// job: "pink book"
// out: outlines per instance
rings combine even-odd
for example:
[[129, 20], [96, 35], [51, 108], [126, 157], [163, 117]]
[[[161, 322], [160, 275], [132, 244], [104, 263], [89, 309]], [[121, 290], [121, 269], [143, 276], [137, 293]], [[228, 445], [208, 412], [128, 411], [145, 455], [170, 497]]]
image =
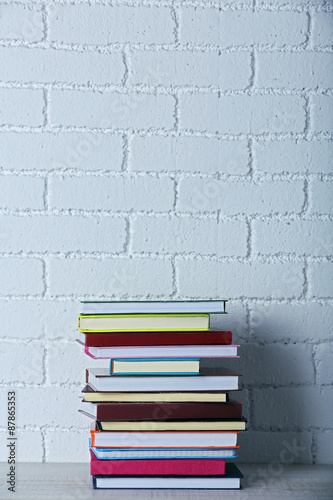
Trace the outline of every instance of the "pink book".
[[94, 453], [90, 450], [91, 459], [90, 468], [91, 475], [124, 475], [133, 476], [137, 475], [150, 476], [148, 475], [157, 476], [167, 475], [176, 476], [201, 475], [208, 476], [225, 475], [225, 459], [149, 459], [111, 460], [101, 460], [96, 457]]

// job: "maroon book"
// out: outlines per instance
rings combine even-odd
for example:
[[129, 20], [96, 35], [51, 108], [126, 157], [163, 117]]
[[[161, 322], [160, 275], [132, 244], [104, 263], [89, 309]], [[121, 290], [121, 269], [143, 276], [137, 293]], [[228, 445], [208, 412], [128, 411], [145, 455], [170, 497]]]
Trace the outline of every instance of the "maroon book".
[[139, 402], [131, 403], [114, 402], [91, 403], [83, 401], [79, 411], [96, 420], [101, 421], [120, 421], [159, 420], [183, 420], [188, 419], [195, 420], [206, 419], [204, 420], [227, 419], [239, 419], [242, 415], [242, 403], [232, 401], [224, 403], [206, 402], [208, 403], [199, 402], [163, 403], [143, 403]]
[[197, 332], [132, 332], [126, 333], [122, 332], [102, 333], [82, 333], [79, 338], [89, 347], [105, 347], [128, 346], [139, 346], [182, 345], [228, 345], [232, 343], [232, 331], [199, 331]]

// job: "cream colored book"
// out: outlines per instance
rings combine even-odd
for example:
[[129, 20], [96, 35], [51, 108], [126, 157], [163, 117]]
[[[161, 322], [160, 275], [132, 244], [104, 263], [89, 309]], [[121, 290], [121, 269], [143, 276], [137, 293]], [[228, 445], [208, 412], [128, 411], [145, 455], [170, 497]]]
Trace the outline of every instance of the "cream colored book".
[[91, 392], [90, 386], [86, 386], [84, 390], [84, 401], [91, 402], [227, 402], [226, 393], [212, 392], [148, 392], [144, 393], [138, 392], [130, 392], [126, 393], [122, 392], [99, 392], [95, 391]]
[[238, 431], [245, 430], [245, 420], [240, 419], [238, 420], [230, 420], [226, 419], [221, 421], [209, 420], [197, 421], [193, 420], [189, 421], [185, 420], [175, 421], [99, 421], [100, 430], [107, 431], [134, 431], [138, 432], [145, 431]]
[[115, 332], [166, 331], [209, 331], [209, 314], [137, 314], [130, 315], [79, 315], [78, 322], [78, 329], [83, 332]]
[[156, 359], [152, 358], [148, 359], [111, 360], [110, 367], [110, 372], [112, 375], [143, 374], [161, 374], [165, 375], [180, 374], [187, 374], [192, 375], [201, 373], [199, 365], [200, 363], [199, 359], [185, 359], [181, 358], [175, 359]]

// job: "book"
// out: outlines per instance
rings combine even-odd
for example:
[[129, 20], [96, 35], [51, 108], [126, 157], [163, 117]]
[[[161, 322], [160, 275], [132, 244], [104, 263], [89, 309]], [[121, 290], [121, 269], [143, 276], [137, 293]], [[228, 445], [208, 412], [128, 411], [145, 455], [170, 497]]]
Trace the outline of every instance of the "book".
[[105, 431], [132, 431], [136, 432], [147, 431], [153, 431], [157, 432], [162, 431], [238, 431], [245, 430], [245, 419], [240, 419], [234, 420], [230, 419], [216, 420], [192, 420], [161, 420], [131, 421], [97, 421], [100, 430]]
[[160, 314], [167, 313], [199, 313], [222, 314], [226, 314], [226, 306], [227, 300], [194, 300], [190, 301], [81, 301], [83, 314], [123, 314], [156, 313]]
[[161, 331], [202, 331], [209, 330], [210, 325], [209, 320], [210, 318], [208, 314], [144, 314], [112, 315], [84, 315], [80, 314], [78, 320], [78, 329], [83, 332], [113, 332], [111, 331], [120, 332]]
[[225, 489], [241, 489], [240, 481], [243, 476], [235, 464], [228, 462], [225, 466], [225, 475], [211, 477], [203, 476], [188, 476], [184, 477], [170, 476], [116, 476], [108, 475], [104, 476], [98, 475], [93, 475], [93, 487], [96, 489], [182, 489], [216, 489], [220, 490]]
[[[156, 358], [187, 357], [192, 358], [215, 357], [237, 357], [237, 351], [238, 345], [232, 344], [230, 345], [195, 345], [173, 346], [146, 346], [144, 349], [140, 346], [114, 347], [103, 347], [85, 346], [84, 349], [85, 353], [94, 359], [145, 358], [151, 357]], [[77, 339], [77, 343], [83, 344]]]
[[189, 391], [185, 392], [109, 392], [97, 391], [91, 385], [87, 384], [82, 391], [84, 394], [84, 401], [91, 402], [153, 402], [165, 403], [186, 402], [227, 402], [227, 393], [218, 391], [202, 392], [193, 392]]
[[131, 431], [105, 431], [99, 430], [95, 421], [91, 425], [91, 447], [119, 448], [169, 448], [208, 448], [235, 447], [237, 444], [238, 431], [164, 431], [160, 432], [152, 431], [143, 431], [139, 432]]
[[90, 449], [91, 462], [90, 460], [90, 475], [121, 475], [138, 476], [145, 475], [160, 476], [165, 475], [182, 476], [195, 475], [212, 476], [225, 474], [225, 460], [220, 458], [206, 459], [199, 459], [183, 458], [180, 464], [178, 459], [171, 459], [166, 460], [157, 458], [154, 460], [139, 459], [127, 460], [99, 460]]
[[151, 376], [147, 375], [133, 376], [119, 376], [115, 377], [110, 375], [107, 369], [100, 368], [88, 369], [87, 382], [92, 384], [98, 391], [111, 391], [124, 392], [128, 391], [132, 392], [137, 391], [172, 391], [176, 390], [181, 391], [197, 391], [201, 390], [206, 391], [215, 390], [226, 391], [238, 389], [238, 379], [240, 375], [223, 368], [219, 368], [218, 374], [203, 376]]
[[120, 359], [111, 359], [110, 364], [110, 374], [115, 375], [143, 375], [147, 374], [154, 375], [198, 375], [200, 372], [200, 362], [199, 358], [144, 358], [142, 359], [134, 358], [124, 360]]
[[147, 346], [205, 345], [229, 345], [232, 341], [232, 331], [226, 331], [182, 332], [178, 331], [174, 332], [166, 331], [161, 336], [161, 332], [127, 332], [125, 336], [123, 333], [115, 332], [108, 333], [104, 332], [95, 332], [89, 333], [79, 332], [79, 339], [85, 346], [100, 347]]
[[104, 448], [90, 447], [91, 450], [99, 460], [118, 460], [124, 459], [128, 460], [137, 459], [147, 459], [145, 460], [160, 458], [166, 459], [173, 458], [181, 459], [186, 458], [225, 458], [236, 458], [237, 456], [239, 446], [232, 448], [160, 448], [137, 448]]
[[91, 418], [101, 421], [111, 421], [132, 420], [136, 421], [165, 420], [196, 419], [206, 419], [229, 418], [240, 419], [242, 415], [242, 403], [232, 401], [224, 403], [197, 403], [193, 402], [173, 403], [144, 403], [140, 402], [132, 403], [91, 403], [82, 401], [80, 410]]

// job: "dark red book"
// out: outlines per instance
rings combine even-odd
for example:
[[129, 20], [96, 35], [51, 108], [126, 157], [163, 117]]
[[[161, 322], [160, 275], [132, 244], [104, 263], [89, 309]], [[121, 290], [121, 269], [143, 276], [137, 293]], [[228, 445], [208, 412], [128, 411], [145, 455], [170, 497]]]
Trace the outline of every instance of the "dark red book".
[[225, 459], [207, 459], [203, 458], [185, 459], [129, 459], [109, 460], [98, 459], [90, 449], [91, 460], [90, 465], [90, 471], [91, 475], [113, 475], [117, 476], [122, 475], [134, 476], [136, 475], [145, 476], [149, 475], [158, 476], [165, 475], [180, 476], [197, 475], [212, 476], [225, 474]]
[[94, 419], [100, 421], [120, 421], [159, 420], [172, 420], [189, 419], [193, 420], [208, 419], [239, 419], [242, 415], [242, 403], [232, 401], [224, 403], [219, 403], [209, 402], [205, 403], [201, 402], [163, 403], [140, 403], [142, 402], [128, 403], [115, 402], [109, 403], [94, 403], [82, 401], [81, 412]]
[[80, 332], [80, 339], [87, 347], [105, 347], [128, 346], [140, 346], [181, 345], [228, 345], [232, 343], [232, 331], [199, 331], [197, 332], [132, 332], [90, 333], [86, 333]]

